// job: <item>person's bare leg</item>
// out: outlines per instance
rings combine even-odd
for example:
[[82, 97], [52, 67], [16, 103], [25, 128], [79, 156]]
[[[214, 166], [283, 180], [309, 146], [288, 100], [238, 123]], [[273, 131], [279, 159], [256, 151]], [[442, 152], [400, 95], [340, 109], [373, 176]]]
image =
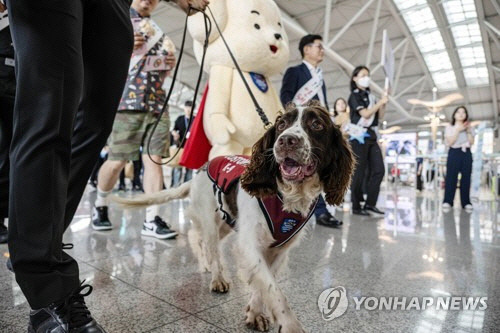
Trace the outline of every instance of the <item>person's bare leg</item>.
[[161, 157], [158, 155], [151, 155], [152, 161], [148, 155], [143, 155], [144, 173], [143, 185], [145, 193], [148, 194], [159, 192], [163, 189], [163, 178], [162, 165], [156, 163], [161, 163]]
[[[163, 175], [162, 166], [156, 163], [161, 163], [161, 156], [157, 155], [151, 155], [151, 159], [148, 155], [143, 155], [144, 173], [143, 185], [144, 191], [147, 194], [157, 193], [163, 189]], [[159, 205], [151, 205], [146, 210], [146, 222], [154, 221], [155, 217], [159, 215]]]
[[112, 190], [115, 185], [117, 181], [121, 171], [126, 165], [126, 161], [121, 161], [107, 160], [101, 167], [98, 174], [98, 189], [104, 192], [108, 192]]
[[[178, 233], [170, 228], [170, 226], [163, 221], [159, 215], [159, 205], [153, 205], [146, 208], [146, 218], [143, 226], [142, 235], [149, 236], [153, 236], [160, 239], [171, 239], [176, 237]], [[148, 155], [143, 155], [144, 173], [143, 185], [145, 194], [150, 194], [158, 192], [163, 189], [163, 178], [162, 165], [156, 164], [161, 162], [161, 157], [157, 155], [152, 155], [153, 162]]]
[[117, 181], [121, 171], [124, 167], [127, 161], [121, 161], [107, 160], [101, 167], [98, 174], [97, 196], [92, 213], [92, 229], [101, 231], [106, 230], [111, 230], [112, 226], [108, 216], [108, 209], [109, 201], [108, 197]]

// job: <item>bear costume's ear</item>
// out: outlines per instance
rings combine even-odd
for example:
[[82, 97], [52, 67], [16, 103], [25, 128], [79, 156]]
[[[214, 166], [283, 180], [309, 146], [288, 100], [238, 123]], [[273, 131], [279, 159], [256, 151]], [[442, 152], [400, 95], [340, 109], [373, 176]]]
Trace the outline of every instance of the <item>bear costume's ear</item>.
[[[189, 17], [188, 22], [188, 29], [193, 39], [202, 44], [205, 42], [205, 38], [206, 34], [204, 20], [202, 13], [197, 13]], [[222, 32], [224, 32], [228, 19], [228, 11], [226, 1], [232, 1], [230, 0], [210, 0], [209, 6]], [[207, 8], [205, 12], [210, 18], [212, 22], [212, 28], [211, 33], [209, 39], [209, 44], [216, 40], [220, 36], [211, 16], [210, 12]]]

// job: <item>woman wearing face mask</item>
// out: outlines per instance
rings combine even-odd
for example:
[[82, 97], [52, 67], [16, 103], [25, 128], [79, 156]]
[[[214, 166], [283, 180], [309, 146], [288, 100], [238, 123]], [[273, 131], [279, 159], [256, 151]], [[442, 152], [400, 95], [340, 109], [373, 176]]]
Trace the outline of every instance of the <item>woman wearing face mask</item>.
[[343, 131], [345, 130], [345, 126], [350, 122], [349, 115], [349, 108], [348, 108], [346, 100], [344, 98], [340, 97], [335, 100], [334, 106], [333, 117], [334, 123], [340, 127]]
[[449, 147], [447, 162], [447, 167], [445, 183], [445, 192], [443, 206], [444, 209], [450, 209], [453, 205], [457, 183], [458, 173], [461, 173], [460, 188], [460, 194], [462, 207], [467, 210], [472, 210], [472, 205], [470, 199], [470, 181], [472, 169], [472, 156], [470, 148], [474, 142], [474, 131], [469, 122], [467, 109], [463, 106], [458, 106], [453, 113], [451, 124], [446, 127], [445, 134], [445, 139], [446, 143]]
[[[387, 96], [383, 96], [377, 103], [374, 96], [371, 93], [369, 87], [370, 83], [369, 70], [366, 66], [358, 66], [353, 71], [350, 84], [351, 88], [351, 94], [348, 101], [350, 109], [350, 127], [357, 129], [357, 138], [351, 138], [350, 142], [354, 153], [357, 157], [357, 166], [353, 176], [351, 188], [353, 213], [359, 215], [368, 216], [372, 213], [384, 215], [384, 212], [378, 209], [376, 205], [380, 189], [380, 185], [384, 175], [384, 165], [380, 147], [377, 142], [377, 127], [380, 118], [383, 118], [385, 111], [385, 106], [388, 100]], [[367, 185], [367, 199], [363, 208], [360, 203], [363, 199], [362, 187], [366, 169], [368, 166], [370, 173]], [[364, 133], [364, 136], [359, 137], [359, 132]]]

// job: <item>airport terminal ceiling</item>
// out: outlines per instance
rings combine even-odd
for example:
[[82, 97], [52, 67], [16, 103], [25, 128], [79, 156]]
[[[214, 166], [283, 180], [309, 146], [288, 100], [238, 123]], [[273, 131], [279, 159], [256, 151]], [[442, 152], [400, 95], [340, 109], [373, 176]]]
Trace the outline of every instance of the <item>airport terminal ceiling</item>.
[[[322, 66], [328, 91], [328, 98], [331, 102], [338, 97], [348, 97], [350, 70], [345, 65], [368, 65], [372, 70], [372, 77], [378, 86], [384, 86], [385, 72], [379, 67], [382, 44], [382, 31], [386, 30], [395, 54], [395, 88], [392, 94], [394, 100], [389, 103], [386, 118], [388, 125], [398, 125], [410, 128], [427, 122], [423, 118], [430, 113], [425, 107], [411, 105], [406, 101], [411, 98], [433, 101], [433, 87], [437, 88], [437, 99], [452, 93], [460, 93], [464, 98], [449, 105], [442, 112], [448, 119], [455, 106], [463, 104], [468, 106], [473, 120], [489, 120], [493, 126], [498, 122], [500, 91], [500, 3], [495, 0], [275, 0], [281, 11], [290, 42], [290, 53], [289, 67], [301, 61], [297, 46], [302, 31], [324, 35], [324, 43], [332, 52], [327, 52]], [[176, 87], [172, 102], [181, 104], [186, 98], [191, 98], [199, 68], [193, 54], [191, 36], [188, 41], [179, 76], [181, 84]], [[179, 47], [182, 36], [182, 28], [171, 29], [183, 25], [184, 16], [179, 10], [170, 4], [162, 2], [153, 17]], [[281, 83], [281, 74], [273, 78], [274, 87], [279, 90]], [[338, 56], [346, 61], [339, 63]]]

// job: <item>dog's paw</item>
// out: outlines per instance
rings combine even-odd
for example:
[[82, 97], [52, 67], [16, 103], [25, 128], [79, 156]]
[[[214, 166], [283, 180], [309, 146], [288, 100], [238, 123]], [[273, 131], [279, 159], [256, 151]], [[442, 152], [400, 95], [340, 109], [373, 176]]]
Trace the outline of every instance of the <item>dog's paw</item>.
[[212, 280], [212, 281], [210, 285], [211, 291], [218, 293], [227, 293], [229, 290], [229, 284], [228, 282], [223, 279], [225, 278], [220, 277], [220, 278]]
[[246, 314], [245, 323], [248, 328], [251, 329], [262, 332], [266, 332], [270, 330], [270, 322], [269, 318], [259, 311], [254, 311], [254, 308], [253, 310], [249, 304], [246, 309]]
[[297, 321], [290, 323], [282, 324], [279, 326], [278, 333], [307, 333], [307, 332], [302, 326], [299, 321]]
[[261, 314], [255, 315], [252, 313], [247, 313], [247, 316], [245, 321], [246, 325], [249, 329], [252, 329], [261, 332], [266, 332], [270, 330], [270, 321], [265, 315]]

